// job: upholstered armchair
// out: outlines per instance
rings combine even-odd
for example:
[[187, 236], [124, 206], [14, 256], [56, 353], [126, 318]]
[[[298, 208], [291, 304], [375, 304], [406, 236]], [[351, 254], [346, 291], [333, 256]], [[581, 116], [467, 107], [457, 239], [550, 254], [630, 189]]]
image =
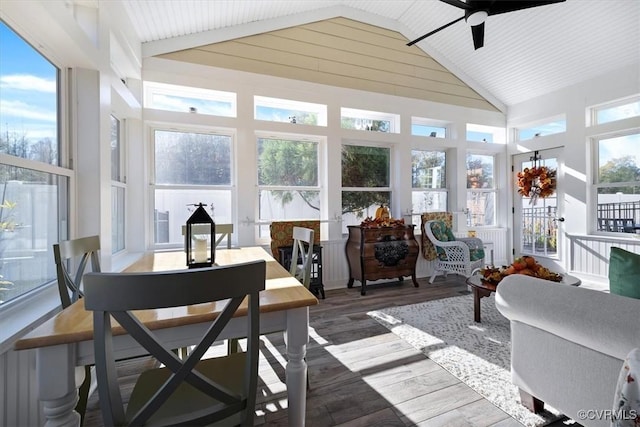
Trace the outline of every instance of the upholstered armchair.
[[431, 220], [424, 224], [423, 231], [431, 243], [435, 248], [436, 262], [433, 273], [429, 281], [432, 284], [439, 272], [446, 274], [449, 272], [469, 277], [478, 269], [482, 267], [484, 256], [483, 242], [478, 238], [456, 238], [453, 234], [450, 227], [440, 220]]

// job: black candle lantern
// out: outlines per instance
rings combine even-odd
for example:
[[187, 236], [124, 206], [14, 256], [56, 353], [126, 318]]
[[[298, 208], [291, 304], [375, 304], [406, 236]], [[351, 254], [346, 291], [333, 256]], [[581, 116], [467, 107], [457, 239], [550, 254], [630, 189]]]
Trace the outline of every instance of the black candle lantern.
[[215, 224], [211, 217], [206, 213], [203, 203], [192, 205], [197, 207], [191, 217], [187, 220], [185, 233], [186, 239], [187, 267], [192, 268], [210, 267], [215, 261]]

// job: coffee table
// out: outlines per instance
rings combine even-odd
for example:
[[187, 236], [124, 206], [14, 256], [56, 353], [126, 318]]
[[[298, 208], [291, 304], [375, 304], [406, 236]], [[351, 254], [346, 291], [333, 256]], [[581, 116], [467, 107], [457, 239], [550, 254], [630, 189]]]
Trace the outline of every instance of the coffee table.
[[[498, 285], [483, 281], [481, 274], [474, 274], [467, 279], [466, 282], [472, 289], [474, 300], [474, 322], [481, 323], [481, 309], [480, 300], [484, 297], [486, 297], [495, 292]], [[572, 286], [579, 286], [581, 282], [580, 279], [574, 276], [563, 274], [561, 281], [556, 283]]]

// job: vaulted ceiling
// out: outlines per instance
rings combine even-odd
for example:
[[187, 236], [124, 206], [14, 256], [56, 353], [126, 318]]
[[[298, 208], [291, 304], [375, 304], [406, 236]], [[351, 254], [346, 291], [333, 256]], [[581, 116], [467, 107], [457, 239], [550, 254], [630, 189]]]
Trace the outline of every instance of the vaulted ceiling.
[[[640, 64], [640, 0], [568, 0], [564, 2], [504, 14], [489, 16], [486, 22], [484, 47], [474, 50], [470, 29], [463, 20], [419, 42], [416, 46], [491, 104], [504, 111], [507, 107], [632, 64]], [[143, 45], [143, 56], [156, 56], [203, 46], [214, 49], [228, 50], [229, 46], [214, 48], [216, 44], [299, 26], [340, 17], [397, 32], [403, 44], [462, 16], [463, 11], [438, 0], [197, 0], [126, 0], [123, 4]], [[374, 49], [380, 42], [376, 37], [363, 37], [362, 43]], [[340, 33], [336, 33], [335, 47], [340, 48]]]

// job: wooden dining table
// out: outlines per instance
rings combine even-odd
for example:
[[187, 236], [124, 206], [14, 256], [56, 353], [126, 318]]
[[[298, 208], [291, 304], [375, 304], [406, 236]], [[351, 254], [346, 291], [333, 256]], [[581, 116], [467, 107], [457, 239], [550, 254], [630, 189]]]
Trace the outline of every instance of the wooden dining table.
[[[86, 310], [82, 298], [17, 341], [14, 346], [15, 350], [36, 349], [36, 373], [38, 380], [38, 398], [42, 403], [46, 426], [79, 426], [80, 416], [74, 410], [78, 397], [78, 385], [82, 383], [84, 372], [83, 366], [94, 363], [93, 323], [92, 313]], [[245, 247], [241, 248], [216, 250], [216, 264], [222, 266], [257, 260], [266, 260], [266, 279], [265, 290], [260, 293], [260, 324], [261, 334], [285, 331], [286, 353], [286, 376], [289, 426], [305, 426], [307, 366], [305, 360], [308, 341], [309, 307], [318, 303], [317, 298], [276, 261], [262, 247]], [[219, 313], [217, 305], [201, 304], [192, 306], [140, 311], [135, 314], [171, 348], [181, 348], [197, 342], [211, 322]], [[124, 272], [150, 272], [186, 269], [186, 257], [183, 251], [149, 253], [127, 268]], [[145, 351], [128, 335], [114, 333], [114, 349], [117, 359], [145, 355]], [[240, 338], [246, 335], [246, 323], [239, 318], [230, 322], [221, 335], [219, 339]], [[238, 317], [242, 316], [244, 311], [242, 305], [238, 310]]]

